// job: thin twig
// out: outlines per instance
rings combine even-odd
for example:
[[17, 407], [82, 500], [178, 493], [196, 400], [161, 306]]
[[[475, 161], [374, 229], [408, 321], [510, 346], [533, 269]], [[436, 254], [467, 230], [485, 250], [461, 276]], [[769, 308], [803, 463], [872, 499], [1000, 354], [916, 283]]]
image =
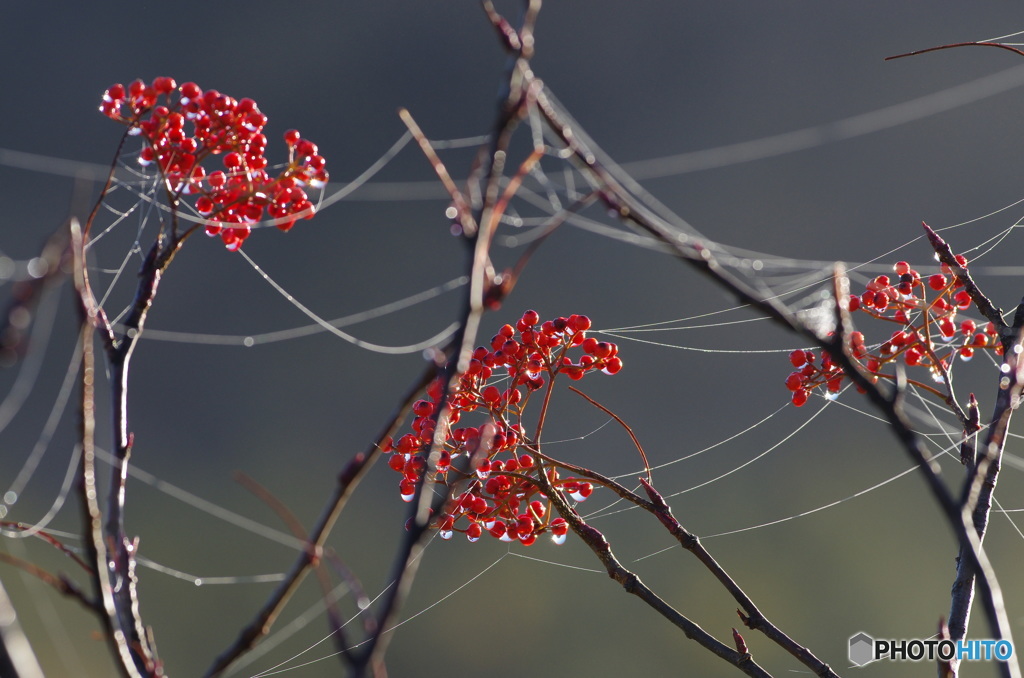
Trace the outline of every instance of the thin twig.
[[795, 641], [768, 620], [749, 597], [701, 544], [698, 537], [688, 531], [673, 517], [671, 509], [660, 493], [647, 481], [641, 477], [640, 481], [654, 506], [653, 512], [666, 529], [709, 570], [744, 610], [740, 615], [742, 622], [749, 628], [760, 631], [767, 637], [791, 654], [820, 677], [838, 678], [837, 674], [826, 664], [819, 659], [808, 649]]
[[568, 388], [572, 391], [585, 399], [591, 404], [610, 416], [626, 430], [642, 458], [648, 482], [653, 482], [650, 465], [645, 452], [642, 446], [630, 426], [623, 421], [619, 416], [595, 400], [578, 389], [570, 385]]
[[[1024, 315], [1017, 313], [1012, 324], [1006, 323], [1004, 314], [982, 291], [967, 268], [957, 260], [950, 245], [926, 224], [922, 224], [929, 241], [942, 263], [948, 266], [970, 296], [975, 306], [998, 330], [1004, 357], [994, 410], [982, 444], [978, 450], [974, 434], [979, 428], [977, 401], [973, 397], [970, 417], [966, 420], [961, 455], [967, 470], [960, 501], [965, 518], [969, 517], [980, 543], [986, 534], [994, 491], [1000, 470], [1001, 460], [1011, 416], [1019, 400], [1022, 384], [1020, 371], [1024, 364], [1017, 352], [1022, 340], [1020, 336]], [[948, 632], [953, 640], [965, 639], [973, 601], [976, 567], [961, 547], [957, 560], [957, 571], [951, 591], [951, 604], [948, 622]], [[949, 665], [956, 675], [959, 662], [954, 661]], [[1018, 309], [1024, 308], [1024, 301]]]
[[[609, 576], [618, 583], [628, 593], [636, 596], [682, 631], [686, 636], [750, 676], [770, 677], [769, 673], [755, 662], [749, 654], [738, 652], [710, 635], [705, 630], [674, 608], [643, 583], [639, 576], [623, 566], [614, 554], [609, 543], [601, 532], [589, 524], [568, 504], [563, 492], [552, 484], [546, 473], [540, 473], [537, 477], [537, 482], [543, 492], [550, 500], [561, 517], [565, 519], [574, 533], [578, 535], [603, 564]], [[625, 488], [620, 488], [631, 495]]]
[[963, 47], [977, 46], [982, 47], [993, 47], [1007, 50], [1020, 55], [1024, 56], [1024, 51], [1018, 49], [1007, 44], [981, 41], [965, 42], [942, 45], [906, 53], [890, 56], [885, 58], [886, 61], [898, 59], [948, 49]]
[[104, 635], [111, 647], [120, 674], [128, 678], [141, 678], [118, 613], [108, 573], [108, 561], [103, 528], [103, 517], [99, 505], [95, 461], [95, 382], [96, 374], [93, 336], [97, 315], [97, 305], [86, 283], [83, 233], [76, 220], [71, 220], [70, 228], [75, 287], [79, 298], [79, 308], [82, 321], [79, 341], [81, 346], [82, 358], [81, 366], [80, 441], [82, 452], [78, 486], [78, 493], [81, 500], [87, 556], [94, 574], [93, 583], [102, 605], [100, 618], [105, 630]]
[[234, 643], [221, 653], [204, 675], [208, 677], [218, 676], [239, 657], [256, 645], [258, 641], [268, 633], [280, 613], [296, 591], [315, 561], [314, 555], [319, 553], [349, 499], [361, 480], [379, 457], [381, 448], [386, 439], [394, 436], [414, 402], [434, 377], [434, 369], [430, 365], [408, 390], [374, 442], [366, 452], [357, 454], [339, 474], [338, 482], [307, 539], [308, 547], [301, 552], [285, 577], [254, 617], [250, 623], [241, 629]]
[[76, 584], [65, 576], [55, 575], [32, 563], [0, 551], [0, 561], [17, 568], [25, 572], [53, 588], [61, 594], [77, 601], [91, 612], [95, 613], [99, 610], [97, 603], [80, 589]]
[[[318, 579], [326, 609], [332, 637], [342, 656], [349, 660], [350, 647], [339, 608], [331, 594], [333, 587], [329, 574], [323, 563], [322, 554], [314, 552], [312, 566]], [[267, 505], [281, 520], [298, 540], [306, 540], [306, 531], [301, 522], [285, 503], [268, 489], [246, 473], [236, 470], [233, 474], [235, 481]]]

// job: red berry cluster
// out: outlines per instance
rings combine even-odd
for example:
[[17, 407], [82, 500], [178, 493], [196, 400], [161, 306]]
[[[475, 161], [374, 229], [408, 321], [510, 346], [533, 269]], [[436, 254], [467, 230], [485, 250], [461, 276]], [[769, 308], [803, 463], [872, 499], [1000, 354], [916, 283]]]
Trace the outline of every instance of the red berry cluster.
[[[427, 389], [427, 398], [414, 403], [412, 431], [385, 445], [390, 468], [403, 475], [398, 487], [404, 501], [412, 501], [418, 481], [427, 467], [427, 456], [435, 437], [443, 441], [436, 464], [429, 471], [426, 481], [453, 487], [458, 481], [468, 481], [463, 491], [450, 499], [444, 514], [432, 522], [442, 538], [450, 539], [457, 530], [474, 543], [485, 533], [505, 541], [532, 545], [539, 534], [550, 532], [555, 543], [564, 543], [569, 525], [560, 517], [552, 517], [549, 499], [539, 490], [538, 477], [543, 471], [551, 484], [577, 501], [583, 501], [594, 491], [592, 483], [576, 478], [562, 478], [555, 468], [539, 463], [527, 450], [532, 449], [521, 420], [532, 393], [551, 385], [559, 374], [576, 381], [594, 370], [614, 375], [623, 368], [616, 344], [586, 336], [592, 322], [586, 316], [574, 315], [541, 322], [538, 313], [529, 309], [515, 325], [504, 325], [486, 347], [477, 347], [465, 373], [459, 376], [447, 401], [450, 411], [442, 436], [435, 436], [438, 409], [443, 395], [443, 385], [437, 380]], [[467, 427], [463, 418], [475, 412], [482, 424]], [[456, 462], [459, 458], [479, 460], [474, 470]], [[569, 351], [580, 351], [575, 362]]]
[[[324, 157], [318, 154], [317, 146], [292, 129], [284, 134], [289, 151], [288, 163], [275, 178], [270, 176], [264, 151], [268, 140], [262, 131], [268, 120], [251, 98], [237, 100], [214, 90], [202, 91], [193, 81], [179, 85], [169, 77], [157, 77], [150, 85], [138, 79], [126, 87], [116, 83], [104, 93], [100, 109], [103, 114], [130, 127], [130, 133], [142, 135], [147, 144], [139, 153], [139, 161], [144, 167], [157, 162], [169, 192], [176, 198], [193, 194], [195, 210], [209, 221], [205, 231], [211, 236], [219, 235], [229, 250], [236, 251], [250, 234], [252, 225], [267, 216], [276, 220], [279, 229], [288, 231], [300, 217], [311, 218], [316, 210], [303, 187], [322, 188], [328, 180]], [[224, 168], [207, 173], [201, 162], [211, 155], [221, 155]]]
[[[977, 349], [990, 349], [1000, 356], [1003, 350], [995, 326], [989, 322], [980, 330], [977, 322], [969, 318], [958, 318], [958, 312], [969, 309], [973, 303], [962, 282], [944, 263], [940, 272], [924, 278], [906, 262], [900, 260], [894, 267], [895, 276], [881, 275], [868, 282], [863, 294], [849, 296], [848, 307], [851, 312], [860, 310], [875, 318], [899, 325], [889, 339], [876, 346], [866, 346], [863, 333], [856, 331], [851, 333], [850, 353], [875, 378], [895, 376], [884, 372], [887, 366], [901, 359], [907, 366], [921, 366], [930, 370], [934, 381], [943, 383], [954, 354], [964, 361], [970, 360]], [[803, 405], [812, 391], [824, 387], [827, 397], [835, 397], [841, 389], [845, 374], [828, 352], [823, 352], [819, 361], [812, 351], [797, 349], [790, 354], [791, 363], [797, 369], [786, 378], [786, 386], [792, 393], [792, 401], [797, 406]], [[966, 268], [966, 258], [957, 255], [957, 262]]]

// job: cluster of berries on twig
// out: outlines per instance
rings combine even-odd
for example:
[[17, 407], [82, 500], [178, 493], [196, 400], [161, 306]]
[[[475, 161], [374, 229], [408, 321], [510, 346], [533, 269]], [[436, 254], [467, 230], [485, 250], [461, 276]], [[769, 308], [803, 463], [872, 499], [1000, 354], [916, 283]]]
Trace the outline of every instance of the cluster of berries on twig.
[[[889, 339], [877, 345], [867, 346], [863, 333], [854, 330], [850, 337], [850, 353], [874, 380], [896, 378], [890, 369], [897, 360], [908, 366], [926, 368], [931, 374], [931, 381], [948, 385], [951, 362], [956, 355], [963, 361], [969, 361], [978, 350], [988, 349], [1001, 356], [1003, 348], [998, 339], [998, 329], [990, 322], [983, 325], [959, 313], [972, 307], [972, 299], [962, 282], [946, 264], [941, 265], [941, 272], [924, 278], [906, 262], [900, 260], [894, 267], [895, 276], [881, 275], [868, 282], [864, 293], [848, 297], [848, 308], [897, 325]], [[786, 379], [786, 386], [792, 393], [792, 402], [798, 406], [804, 405], [813, 390], [824, 389], [827, 397], [835, 397], [841, 390], [845, 374], [828, 352], [822, 352], [819, 359], [813, 351], [798, 349], [789, 354], [794, 370]], [[910, 378], [910, 382], [943, 398], [947, 396], [928, 384]], [[967, 260], [959, 254], [955, 260], [965, 268]]]
[[[329, 181], [324, 161], [316, 145], [292, 129], [283, 135], [289, 150], [288, 161], [276, 176], [270, 176], [265, 152], [267, 138], [262, 132], [268, 120], [251, 98], [237, 100], [212, 89], [203, 91], [193, 81], [179, 85], [170, 77], [157, 77], [150, 85], [138, 79], [128, 85], [114, 84], [104, 93], [99, 110], [109, 118], [129, 126], [129, 133], [142, 136], [145, 141], [138, 158], [142, 166], [156, 165], [174, 203], [185, 195], [194, 196], [194, 208], [206, 221], [206, 234], [220, 237], [229, 250], [236, 251], [250, 234], [252, 225], [268, 217], [282, 230], [288, 231], [299, 218], [312, 218], [316, 209], [306, 192], [305, 187], [321, 188]], [[211, 155], [220, 155], [223, 168], [207, 172], [202, 163]]]
[[[592, 482], [560, 475], [554, 463], [539, 452], [523, 426], [523, 415], [532, 395], [550, 388], [559, 374], [576, 381], [595, 371], [613, 375], [623, 368], [616, 344], [586, 336], [592, 322], [586, 316], [574, 315], [541, 322], [538, 313], [529, 309], [515, 325], [503, 325], [487, 347], [477, 347], [466, 371], [457, 378], [447, 401], [449, 413], [441, 435], [436, 435], [437, 416], [443, 397], [443, 385], [436, 379], [427, 390], [427, 397], [413, 404], [412, 431], [385, 443], [390, 468], [403, 475], [398, 487], [404, 501], [411, 501], [421, 480], [443, 487], [445, 492], [454, 492], [440, 516], [432, 522], [442, 538], [450, 539], [457, 530], [474, 543], [485, 533], [502, 540], [531, 545], [541, 533], [549, 532], [556, 543], [564, 543], [569, 527], [564, 518], [553, 516], [549, 500], [540, 489], [539, 474], [543, 473], [551, 485], [576, 501], [584, 501], [594, 490]], [[439, 446], [435, 462], [428, 467], [428, 456], [435, 438]], [[480, 422], [468, 426], [471, 414]]]

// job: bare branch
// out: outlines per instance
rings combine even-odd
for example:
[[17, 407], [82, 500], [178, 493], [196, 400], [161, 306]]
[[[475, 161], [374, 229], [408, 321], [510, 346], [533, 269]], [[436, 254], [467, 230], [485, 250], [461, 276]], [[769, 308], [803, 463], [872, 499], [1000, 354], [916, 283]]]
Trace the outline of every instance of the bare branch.
[[[586, 147], [555, 103], [541, 92], [538, 96], [538, 106], [553, 130], [572, 153], [579, 168], [601, 187], [604, 200], [621, 218], [649, 233], [665, 244], [676, 257], [692, 266], [751, 306], [760, 310], [779, 324], [830, 352], [853, 382], [865, 391], [871, 401], [884, 415], [904, 449], [924, 475], [929, 488], [970, 561], [978, 566], [979, 580], [983, 590], [986, 613], [994, 638], [1011, 639], [1011, 630], [1000, 590], [993, 571], [969, 520], [962, 515], [959, 504], [952, 496], [938, 474], [918, 437], [909, 424], [896, 401], [881, 391], [878, 386], [860, 372], [859, 367], [845, 352], [841, 338], [820, 336], [800, 321], [773, 297], [761, 294], [723, 269], [710, 250], [694, 238], [680, 234], [655, 216], [616, 181], [600, 162], [592, 150]], [[1021, 676], [1016, 660], [999, 665], [1005, 676]], [[690, 247], [683, 247], [684, 240]]]

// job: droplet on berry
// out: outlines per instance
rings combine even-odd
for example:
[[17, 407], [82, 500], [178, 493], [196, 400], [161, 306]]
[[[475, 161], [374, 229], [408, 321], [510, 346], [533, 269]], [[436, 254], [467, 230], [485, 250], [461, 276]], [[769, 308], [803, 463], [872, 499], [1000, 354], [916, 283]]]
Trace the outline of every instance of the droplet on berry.
[[581, 502], [587, 499], [592, 494], [593, 486], [588, 482], [580, 482], [576, 491], [570, 492], [570, 496], [576, 501]]

